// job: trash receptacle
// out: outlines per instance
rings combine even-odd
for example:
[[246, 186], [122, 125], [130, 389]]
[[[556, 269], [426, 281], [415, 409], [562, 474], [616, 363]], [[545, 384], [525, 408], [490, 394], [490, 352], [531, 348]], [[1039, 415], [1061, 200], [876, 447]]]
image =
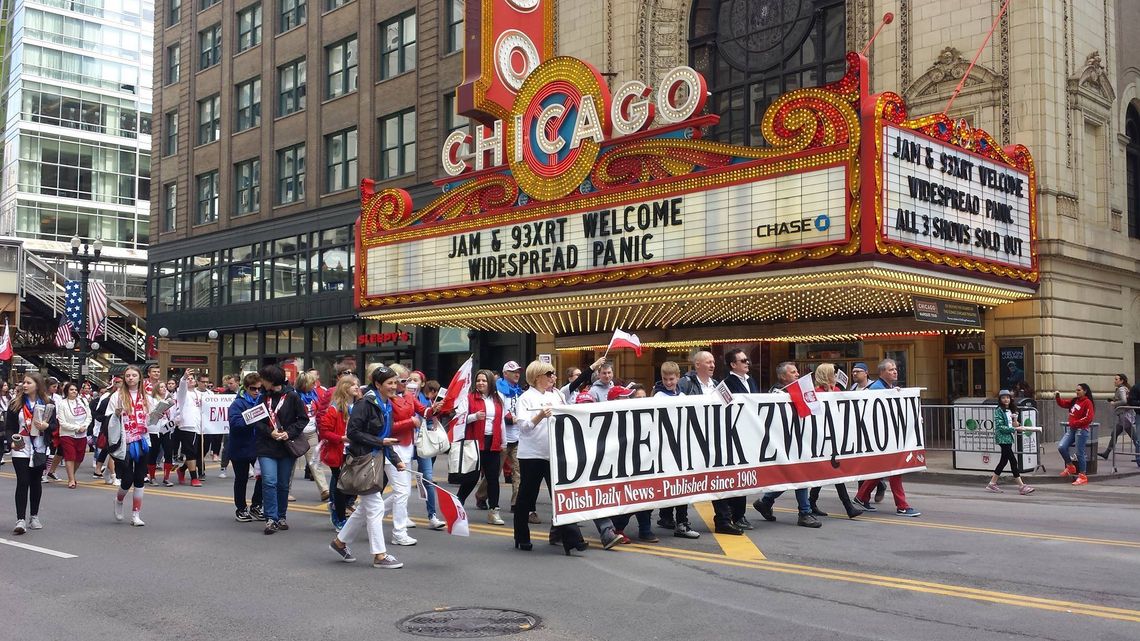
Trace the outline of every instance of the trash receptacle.
[[[1099, 423], [1093, 421], [1089, 428], [1089, 437], [1087, 445], [1086, 464], [1086, 475], [1096, 474], [1098, 470], [1098, 451]], [[1076, 444], [1074, 443], [1070, 448], [1070, 455], [1075, 464], [1076, 458], [1076, 454], [1075, 450]], [[1068, 430], [1068, 426], [1067, 422], [1061, 422], [1061, 426], [1063, 430], [1063, 434]]]

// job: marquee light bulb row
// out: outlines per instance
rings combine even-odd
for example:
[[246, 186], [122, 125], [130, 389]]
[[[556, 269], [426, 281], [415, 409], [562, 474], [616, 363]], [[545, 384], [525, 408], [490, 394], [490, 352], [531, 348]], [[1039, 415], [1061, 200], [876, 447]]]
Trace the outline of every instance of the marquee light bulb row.
[[[673, 349], [689, 349], [707, 347], [720, 344], [774, 343], [830, 342], [928, 338], [955, 335], [973, 335], [984, 336], [985, 332], [981, 330], [964, 331], [958, 330], [924, 330], [918, 331], [818, 334], [793, 334], [777, 336], [760, 336], [737, 338], [713, 338], [701, 340], [643, 341], [642, 347]], [[609, 345], [602, 343], [580, 346], [555, 347], [557, 352], [574, 352], [606, 349]]]

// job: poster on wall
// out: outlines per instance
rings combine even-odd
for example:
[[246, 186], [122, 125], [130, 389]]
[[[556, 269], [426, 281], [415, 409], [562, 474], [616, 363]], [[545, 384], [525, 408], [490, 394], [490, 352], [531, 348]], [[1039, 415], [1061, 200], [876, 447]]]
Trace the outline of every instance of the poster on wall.
[[1001, 389], [1012, 390], [1020, 383], [1026, 382], [1025, 362], [1026, 358], [1026, 348], [1022, 346], [999, 347], [999, 377]]

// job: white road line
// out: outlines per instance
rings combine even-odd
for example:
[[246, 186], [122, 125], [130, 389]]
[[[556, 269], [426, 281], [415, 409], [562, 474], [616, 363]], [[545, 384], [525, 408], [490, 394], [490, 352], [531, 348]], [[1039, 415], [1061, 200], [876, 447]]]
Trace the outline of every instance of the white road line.
[[1, 538], [0, 539], [0, 544], [3, 544], [36, 552], [65, 559], [78, 558], [77, 555], [70, 554], [32, 545]]

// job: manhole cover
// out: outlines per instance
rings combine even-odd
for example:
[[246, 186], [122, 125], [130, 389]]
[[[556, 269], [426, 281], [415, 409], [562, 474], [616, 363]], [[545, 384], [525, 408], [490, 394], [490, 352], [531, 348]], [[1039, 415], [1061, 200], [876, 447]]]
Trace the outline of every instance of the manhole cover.
[[416, 614], [401, 621], [396, 625], [400, 630], [414, 635], [438, 638], [480, 638], [510, 635], [535, 629], [540, 625], [541, 619], [535, 615], [518, 611], [490, 608], [444, 608], [434, 611]]

